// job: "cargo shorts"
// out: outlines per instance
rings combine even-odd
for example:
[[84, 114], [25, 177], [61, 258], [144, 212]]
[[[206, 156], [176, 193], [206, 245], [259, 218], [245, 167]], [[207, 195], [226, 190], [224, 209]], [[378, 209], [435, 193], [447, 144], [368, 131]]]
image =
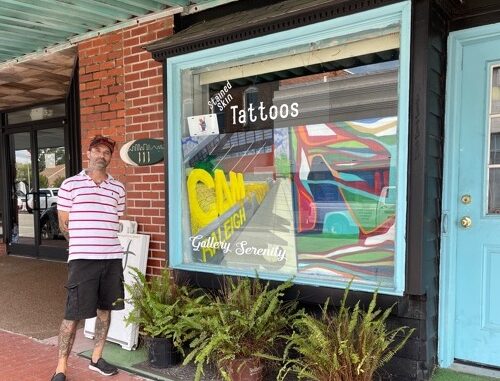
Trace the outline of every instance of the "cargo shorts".
[[124, 293], [122, 259], [116, 259], [90, 260], [85, 259], [79, 259], [75, 260], [71, 260], [68, 264], [67, 298], [65, 316], [65, 320], [79, 320], [96, 317], [97, 313], [97, 309], [104, 310], [120, 310], [124, 309]]

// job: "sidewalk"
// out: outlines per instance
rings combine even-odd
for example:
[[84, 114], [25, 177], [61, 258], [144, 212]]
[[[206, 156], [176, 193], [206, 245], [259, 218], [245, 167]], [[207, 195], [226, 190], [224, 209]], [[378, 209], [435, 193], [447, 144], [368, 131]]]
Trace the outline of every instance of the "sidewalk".
[[[0, 381], [50, 381], [56, 367], [58, 350], [57, 345], [46, 344], [24, 336], [0, 330], [0, 363], [2, 364], [0, 370]], [[145, 381], [148, 379], [132, 375], [122, 370], [116, 376], [110, 377], [104, 377], [88, 369], [88, 360], [83, 358], [79, 357], [73, 352], [69, 358], [67, 381], [101, 381], [105, 380], [114, 381]]]

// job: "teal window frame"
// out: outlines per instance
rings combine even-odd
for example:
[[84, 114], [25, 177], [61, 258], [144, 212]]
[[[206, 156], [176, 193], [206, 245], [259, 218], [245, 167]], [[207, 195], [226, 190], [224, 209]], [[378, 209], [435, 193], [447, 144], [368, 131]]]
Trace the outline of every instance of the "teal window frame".
[[[407, 178], [409, 106], [410, 48], [411, 4], [409, 0], [395, 4], [361, 12], [354, 14], [256, 38], [168, 58], [165, 67], [167, 99], [168, 157], [169, 211], [168, 215], [169, 267], [190, 271], [239, 276], [255, 276], [254, 272], [232, 268], [224, 268], [197, 263], [183, 263], [182, 196], [178, 190], [182, 188], [182, 169], [181, 123], [182, 99], [178, 95], [182, 93], [181, 74], [183, 70], [198, 67], [200, 62], [207, 65], [259, 55], [264, 55], [283, 48], [289, 48], [329, 38], [335, 38], [377, 28], [381, 28], [400, 22], [400, 47], [398, 89], [398, 142], [397, 197], [395, 255], [394, 288], [378, 288], [380, 293], [392, 295], [403, 295], [405, 285]], [[318, 280], [314, 282], [308, 277], [296, 275], [293, 283], [344, 289], [346, 282]], [[259, 278], [283, 281], [291, 276], [267, 272], [259, 272]], [[375, 286], [353, 283], [350, 287], [354, 290], [374, 292]]]

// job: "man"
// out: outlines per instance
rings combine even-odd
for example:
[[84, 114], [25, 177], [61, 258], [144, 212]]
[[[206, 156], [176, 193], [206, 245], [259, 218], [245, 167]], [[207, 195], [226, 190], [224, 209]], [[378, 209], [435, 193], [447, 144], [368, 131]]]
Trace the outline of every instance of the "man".
[[117, 235], [119, 227], [118, 218], [122, 216], [125, 208], [125, 189], [122, 183], [112, 178], [106, 170], [110, 162], [116, 143], [108, 137], [97, 135], [90, 142], [87, 154], [89, 161], [89, 168], [65, 180], [58, 191], [58, 215], [60, 230], [69, 242], [67, 297], [65, 316], [60, 328], [59, 339], [59, 354], [56, 371], [51, 381], [66, 381], [67, 363], [74, 341], [78, 323], [83, 319], [96, 317], [95, 332], [95, 344], [89, 368], [103, 375], [109, 376], [119, 372], [116, 367], [106, 362], [102, 357], [102, 353], [110, 323], [111, 309], [124, 309], [123, 302], [114, 302], [124, 297], [122, 259], [123, 251]]

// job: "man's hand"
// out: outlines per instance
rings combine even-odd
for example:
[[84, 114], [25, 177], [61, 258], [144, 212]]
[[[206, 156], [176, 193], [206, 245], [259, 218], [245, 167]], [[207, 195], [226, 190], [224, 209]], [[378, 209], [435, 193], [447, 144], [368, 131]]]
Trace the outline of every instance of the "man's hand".
[[69, 231], [68, 227], [69, 223], [69, 213], [64, 211], [58, 211], [59, 231], [60, 229], [61, 234], [65, 237], [65, 239], [69, 241]]

